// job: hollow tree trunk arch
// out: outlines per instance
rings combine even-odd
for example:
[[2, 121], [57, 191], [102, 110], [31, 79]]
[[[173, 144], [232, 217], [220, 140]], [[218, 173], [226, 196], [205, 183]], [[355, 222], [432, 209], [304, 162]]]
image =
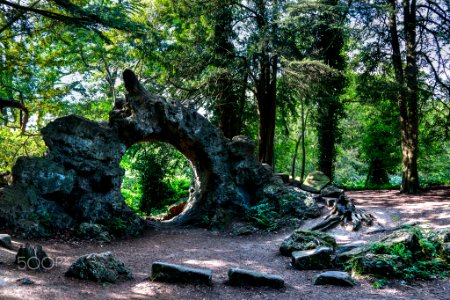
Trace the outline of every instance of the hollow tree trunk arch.
[[[281, 216], [291, 215], [297, 218], [317, 217], [321, 212], [309, 193], [291, 186], [285, 186], [280, 178], [273, 175], [272, 170], [256, 160], [254, 143], [246, 137], [238, 136], [228, 139], [204, 117], [194, 110], [177, 102], [169, 102], [161, 97], [148, 93], [141, 85], [132, 71], [126, 70], [124, 74], [124, 82], [128, 93], [124, 100], [117, 100], [110, 114], [109, 123], [97, 122], [73, 115], [59, 118], [47, 125], [41, 132], [48, 149], [44, 157], [21, 157], [13, 168], [14, 185], [0, 190], [0, 218], [9, 227], [16, 228], [25, 223], [40, 230], [66, 229], [86, 223], [95, 223], [105, 225], [111, 230], [124, 235], [139, 234], [146, 222], [137, 216], [125, 203], [121, 193], [121, 185], [124, 171], [119, 165], [127, 148], [137, 143], [158, 141], [170, 143], [192, 162], [195, 177], [187, 207], [184, 212], [170, 222], [177, 224], [200, 224], [211, 227], [221, 227], [234, 219], [243, 217], [248, 208], [268, 199], [274, 204]], [[42, 216], [36, 216], [36, 211], [43, 212]], [[15, 195], [23, 195], [18, 202]], [[53, 221], [48, 225], [49, 214]]]

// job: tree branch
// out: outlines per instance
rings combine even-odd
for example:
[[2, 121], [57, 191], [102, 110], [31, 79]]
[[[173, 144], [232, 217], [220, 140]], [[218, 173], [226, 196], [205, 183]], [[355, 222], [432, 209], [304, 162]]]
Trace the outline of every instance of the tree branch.
[[12, 108], [16, 108], [21, 110], [24, 114], [23, 118], [21, 121], [21, 130], [22, 134], [25, 132], [27, 123], [28, 123], [29, 111], [27, 107], [26, 107], [21, 103], [16, 101], [3, 99], [4, 98], [0, 98], [0, 109], [2, 109], [6, 107]]

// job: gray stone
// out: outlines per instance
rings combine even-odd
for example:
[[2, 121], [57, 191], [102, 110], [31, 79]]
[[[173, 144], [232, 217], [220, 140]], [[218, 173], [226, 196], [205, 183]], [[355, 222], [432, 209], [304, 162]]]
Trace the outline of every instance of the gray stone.
[[336, 198], [326, 198], [328, 197], [324, 198], [323, 199], [325, 203], [328, 207], [333, 207], [336, 203], [339, 200]]
[[347, 286], [354, 286], [355, 282], [347, 272], [331, 271], [327, 271], [315, 276], [312, 281], [314, 285], [326, 285]]
[[281, 184], [274, 182], [270, 182], [263, 187], [262, 191], [261, 198], [271, 200], [279, 209], [279, 213], [283, 216], [289, 215], [298, 218], [304, 219], [317, 217], [321, 214], [319, 206], [310, 193], [304, 191], [298, 188]]
[[19, 157], [12, 170], [13, 181], [16, 183], [21, 183], [30, 185], [36, 188], [37, 191], [42, 194], [47, 194], [59, 192], [63, 194], [68, 194], [73, 190], [75, 171], [73, 170], [66, 170], [63, 165], [57, 163], [46, 157], [41, 158], [35, 157]]
[[10, 235], [6, 234], [0, 234], [0, 247], [3, 247], [9, 249], [13, 249], [12, 243]]
[[119, 280], [129, 280], [133, 279], [133, 274], [126, 268], [124, 264], [113, 256], [111, 252], [104, 252], [98, 254], [94, 253], [82, 256], [73, 263], [65, 274], [65, 276], [98, 282], [105, 282], [114, 283]]
[[239, 236], [250, 235], [258, 231], [258, 229], [253, 226], [249, 224], [234, 224], [232, 228], [231, 233], [236, 236]]
[[333, 253], [333, 249], [328, 247], [323, 247], [323, 246], [312, 250], [298, 251], [292, 252], [292, 265], [296, 268], [300, 270], [319, 270], [329, 268], [331, 265], [331, 256]]
[[102, 225], [98, 224], [90, 223], [81, 223], [75, 230], [75, 234], [81, 238], [87, 240], [94, 240], [100, 242], [104, 242], [108, 243], [111, 241], [111, 237], [106, 227]]
[[389, 247], [395, 244], [403, 244], [410, 250], [415, 250], [420, 248], [419, 239], [419, 237], [413, 232], [405, 230], [399, 230], [390, 234], [384, 238], [379, 241], [385, 244]]
[[360, 246], [362, 247], [357, 247], [350, 250], [345, 251], [341, 251], [338, 249], [336, 253], [335, 262], [338, 264], [343, 264], [355, 257], [363, 256], [364, 255], [369, 252], [370, 248], [369, 246]]
[[444, 243], [449, 243], [450, 241], [450, 229], [446, 228], [448, 229], [441, 229], [437, 231], [439, 240]]
[[434, 231], [430, 232], [429, 237], [432, 240], [439, 243], [446, 243], [450, 242], [450, 228], [445, 228], [441, 229], [438, 229]]
[[322, 197], [330, 197], [337, 198], [345, 191], [342, 189], [340, 189], [332, 185], [327, 185], [329, 186], [326, 186], [320, 190], [320, 193]]
[[280, 247], [280, 253], [286, 256], [290, 256], [293, 251], [311, 250], [321, 246], [325, 246], [334, 249], [336, 246], [336, 240], [331, 236], [325, 233], [318, 232], [305, 230], [297, 229], [286, 239], [282, 243]]
[[370, 253], [363, 256], [355, 257], [352, 261], [352, 269], [358, 274], [369, 274], [382, 276], [387, 277], [395, 277], [399, 275], [405, 267], [403, 263], [401, 258], [397, 256], [385, 254], [372, 254]]
[[25, 278], [21, 278], [16, 281], [18, 282], [22, 285], [30, 285], [34, 284], [34, 281], [27, 277], [23, 277]]
[[152, 271], [151, 280], [158, 281], [176, 283], [204, 284], [211, 285], [212, 283], [212, 271], [208, 269], [195, 268], [174, 264], [162, 262], [154, 262], [152, 265]]
[[60, 205], [53, 201], [46, 200], [39, 195], [34, 187], [20, 183], [19, 183], [0, 189], [0, 221], [4, 226], [18, 230], [26, 238], [33, 238], [47, 236], [52, 231], [65, 230], [70, 228], [74, 224], [74, 220], [70, 217]]
[[343, 244], [338, 245], [338, 246], [336, 249], [336, 254], [338, 254], [350, 251], [356, 248], [359, 248], [364, 247], [368, 245], [368, 243], [367, 241], [359, 240], [357, 241], [353, 241], [349, 243]]
[[266, 286], [274, 288], [284, 288], [284, 281], [282, 277], [275, 275], [237, 268], [233, 268], [228, 271], [228, 284], [235, 286]]
[[236, 136], [232, 138], [232, 140], [228, 145], [230, 155], [234, 158], [241, 159], [246, 159], [250, 157], [254, 157], [255, 153], [255, 148], [256, 148], [255, 144], [252, 140], [245, 136]]
[[39, 222], [35, 222], [27, 219], [19, 222], [16, 228], [21, 234], [23, 238], [29, 239], [36, 238], [44, 237], [48, 237], [50, 234]]
[[25, 246], [21, 246], [18, 251], [15, 258], [15, 263], [19, 265], [19, 268], [24, 269], [29, 269], [33, 270], [42, 269], [47, 269], [53, 267], [53, 261], [49, 258], [44, 250], [43, 250], [41, 245], [33, 246], [27, 243]]
[[301, 190], [302, 189], [309, 192], [316, 193], [320, 193], [320, 192], [330, 181], [330, 180], [323, 172], [319, 171], [315, 171], [308, 174], [305, 180], [301, 186]]
[[441, 253], [442, 258], [449, 262], [450, 262], [450, 242], [447, 242], [442, 244]]
[[281, 173], [274, 173], [274, 176], [276, 176], [280, 177], [283, 182], [284, 183], [286, 184], [290, 182], [290, 179], [289, 174]]

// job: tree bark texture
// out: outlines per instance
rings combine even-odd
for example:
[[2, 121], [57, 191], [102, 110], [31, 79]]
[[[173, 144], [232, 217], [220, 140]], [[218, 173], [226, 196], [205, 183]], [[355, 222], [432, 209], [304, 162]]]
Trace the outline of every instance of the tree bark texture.
[[235, 50], [234, 45], [230, 42], [234, 35], [232, 24], [233, 22], [233, 14], [230, 5], [224, 4], [218, 7], [216, 18], [217, 22], [214, 27], [215, 39], [215, 46], [214, 50], [216, 58], [215, 65], [220, 68], [226, 69], [227, 72], [220, 73], [214, 84], [214, 94], [215, 98], [214, 111], [218, 120], [218, 126], [227, 138], [231, 138], [240, 134], [242, 121], [242, 114], [240, 108], [240, 91], [243, 87], [237, 82], [229, 68], [235, 58]]
[[389, 0], [390, 7], [389, 24], [390, 35], [392, 50], [392, 58], [396, 80], [399, 87], [398, 96], [398, 106], [400, 114], [400, 121], [402, 156], [402, 182], [401, 191], [407, 193], [417, 193], [419, 190], [419, 183], [417, 163], [418, 159], [418, 75], [417, 61], [416, 40], [416, 0], [403, 0], [403, 9], [404, 33], [406, 48], [406, 65], [404, 69], [403, 64], [396, 16], [398, 11], [396, 0]]
[[[329, 87], [327, 91], [320, 92], [318, 98], [319, 98], [318, 119], [320, 123], [318, 123], [319, 165], [319, 169], [331, 179], [333, 178], [335, 153], [335, 145], [337, 137], [338, 121], [342, 108], [339, 98], [344, 87], [344, 82], [343, 78], [330, 80]], [[340, 71], [344, 70], [344, 60], [341, 55], [341, 51], [344, 43], [342, 30], [337, 25], [337, 17], [330, 13], [326, 12], [321, 15], [321, 24], [318, 26], [316, 43], [317, 59], [322, 60], [328, 65], [333, 68]], [[335, 7], [339, 4], [337, 0], [323, 0], [324, 4]]]
[[[273, 53], [273, 45], [277, 31], [277, 27], [276, 22], [269, 23], [269, 11], [264, 0], [256, 0], [255, 3], [257, 14], [256, 21], [261, 41], [261, 50], [258, 67], [259, 71], [256, 81], [256, 96], [259, 118], [259, 148], [258, 157], [260, 162], [268, 164], [273, 167], [274, 165], [274, 143], [276, 112], [276, 103], [277, 99], [276, 90], [277, 85], [278, 59], [277, 55]], [[274, 11], [278, 1], [272, 1]]]

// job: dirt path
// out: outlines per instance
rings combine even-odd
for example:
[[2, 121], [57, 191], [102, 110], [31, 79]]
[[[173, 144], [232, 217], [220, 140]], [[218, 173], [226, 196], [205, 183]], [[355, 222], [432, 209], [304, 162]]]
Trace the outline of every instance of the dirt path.
[[[298, 271], [291, 267], [289, 258], [280, 256], [278, 250], [280, 243], [291, 231], [285, 230], [270, 234], [259, 234], [243, 237], [235, 237], [226, 232], [216, 233], [200, 229], [166, 229], [158, 231], [148, 232], [142, 237], [123, 240], [103, 245], [74, 241], [33, 241], [40, 243], [51, 257], [58, 259], [58, 265], [52, 270], [43, 272], [21, 271], [13, 264], [15, 252], [0, 248], [0, 299], [173, 299], [381, 299], [450, 299], [450, 280], [420, 281], [410, 286], [395, 282], [380, 291], [371, 287], [373, 280], [359, 278], [360, 286], [349, 288], [327, 286], [313, 286], [310, 279], [320, 271]], [[431, 228], [450, 227], [450, 190], [435, 190], [416, 196], [402, 195], [394, 191], [352, 192], [347, 194], [356, 200], [358, 206], [373, 212], [384, 226], [393, 226], [412, 220], [416, 220]], [[104, 285], [64, 277], [64, 273], [75, 259], [85, 253], [111, 251], [129, 267], [135, 276], [135, 280], [109, 285]], [[163, 261], [213, 269], [213, 287], [169, 284], [148, 281], [152, 261]], [[238, 288], [225, 285], [227, 270], [232, 267], [241, 267], [280, 275], [286, 280], [286, 288], [282, 290], [275, 290], [267, 288]], [[349, 233], [337, 230], [333, 232], [342, 243], [349, 240], [373, 238], [363, 233]], [[16, 280], [27, 276], [34, 281], [34, 285], [22, 285]], [[24, 243], [22, 239], [14, 238], [15, 246]], [[319, 220], [305, 222], [302, 227], [307, 227]]]

